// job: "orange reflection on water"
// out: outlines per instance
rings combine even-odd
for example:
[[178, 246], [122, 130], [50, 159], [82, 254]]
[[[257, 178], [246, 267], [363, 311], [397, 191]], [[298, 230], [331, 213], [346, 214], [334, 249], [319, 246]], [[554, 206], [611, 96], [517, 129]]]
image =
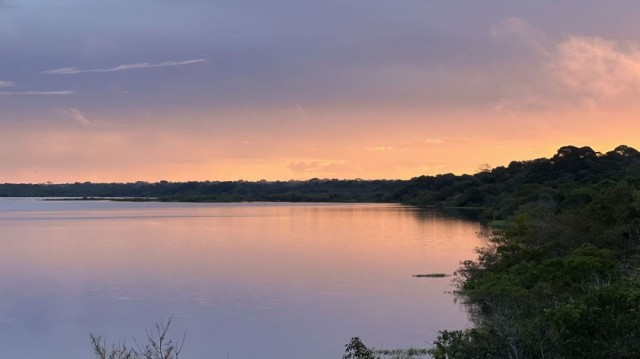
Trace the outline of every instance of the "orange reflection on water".
[[[118, 338], [173, 312], [182, 326], [194, 333], [193, 351], [204, 353], [212, 340], [220, 347], [241, 347], [241, 341], [250, 338], [262, 349], [273, 350], [273, 358], [284, 345], [293, 353], [323, 337], [330, 355], [339, 355], [345, 338], [361, 334], [377, 347], [415, 346], [432, 340], [436, 334], [431, 328], [457, 328], [467, 325], [466, 313], [444, 292], [452, 289], [449, 280], [413, 278], [413, 274], [435, 272], [452, 273], [460, 260], [473, 257], [473, 249], [483, 243], [476, 233], [480, 227], [474, 222], [396, 205], [276, 204], [174, 204], [86, 202], [43, 203], [38, 211], [4, 211], [3, 216], [3, 251], [0, 264], [2, 293], [14, 293], [18, 302], [23, 295], [40, 297], [49, 309], [42, 314], [52, 318], [50, 332], [56, 332], [58, 323], [68, 323], [71, 334], [99, 328]], [[0, 318], [15, 314], [0, 311]]]

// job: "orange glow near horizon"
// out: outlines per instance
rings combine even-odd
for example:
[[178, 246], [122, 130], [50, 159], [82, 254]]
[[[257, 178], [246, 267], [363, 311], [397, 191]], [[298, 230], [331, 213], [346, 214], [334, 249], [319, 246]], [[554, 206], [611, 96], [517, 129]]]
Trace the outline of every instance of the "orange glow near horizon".
[[[136, 181], [271, 180], [302, 180], [317, 178], [407, 179], [421, 175], [474, 173], [480, 164], [487, 163], [493, 166], [506, 165], [510, 162], [552, 156], [558, 148], [565, 145], [590, 146], [597, 151], [606, 152], [621, 144], [636, 146], [634, 133], [640, 133], [640, 124], [632, 121], [635, 111], [613, 114], [597, 111], [581, 111], [507, 116], [485, 111], [431, 113], [427, 110], [413, 113], [327, 113], [316, 116], [313, 123], [267, 114], [264, 121], [270, 121], [274, 126], [240, 131], [230, 123], [228, 127], [212, 125], [208, 117], [197, 114], [197, 125], [186, 128], [174, 127], [170, 118], [159, 118], [157, 130], [128, 125], [125, 131], [116, 125], [76, 128], [22, 130], [8, 136], [0, 147], [17, 168], [0, 176], [0, 182], [7, 183], [132, 182]], [[438, 125], [421, 122], [424, 117], [438, 117]], [[401, 126], [390, 119], [402, 117]]]

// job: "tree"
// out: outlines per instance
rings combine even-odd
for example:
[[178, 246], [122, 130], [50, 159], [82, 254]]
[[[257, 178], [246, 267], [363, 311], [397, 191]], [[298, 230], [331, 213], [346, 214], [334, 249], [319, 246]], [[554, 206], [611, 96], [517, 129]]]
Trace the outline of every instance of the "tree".
[[481, 163], [476, 170], [476, 174], [481, 173], [489, 173], [494, 168], [488, 163]]
[[345, 354], [343, 355], [343, 359], [377, 359], [374, 354], [373, 350], [369, 349], [366, 345], [363, 344], [359, 337], [353, 337], [350, 342], [346, 345]]

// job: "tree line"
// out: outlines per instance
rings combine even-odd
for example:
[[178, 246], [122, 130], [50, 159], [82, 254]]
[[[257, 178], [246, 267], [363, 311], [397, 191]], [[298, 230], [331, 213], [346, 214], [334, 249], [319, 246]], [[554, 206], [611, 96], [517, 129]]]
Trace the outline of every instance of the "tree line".
[[504, 220], [521, 206], [540, 201], [555, 202], [562, 207], [580, 206], [592, 200], [601, 185], [608, 181], [633, 180], [640, 172], [640, 152], [628, 146], [622, 145], [606, 153], [599, 153], [588, 147], [563, 146], [553, 157], [511, 162], [508, 166], [484, 169], [475, 174], [455, 175], [450, 173], [433, 176], [421, 176], [406, 180], [368, 180], [312, 179], [304, 181], [218, 181], [160, 182], [106, 183], [79, 182], [63, 184], [26, 184], [8, 183], [0, 184], [0, 197], [113, 197], [147, 199], [167, 201], [220, 202], [249, 201], [325, 202], [382, 202], [403, 203], [426, 207], [476, 207], [484, 209], [482, 218], [486, 220]]
[[174, 182], [162, 181], [153, 183], [140, 181], [132, 183], [102, 183], [80, 182], [64, 184], [0, 184], [0, 197], [59, 197], [88, 198], [113, 198], [162, 201], [206, 202], [235, 202], [258, 201], [297, 202], [395, 202], [390, 196], [405, 182], [397, 180], [367, 180], [311, 179], [306, 181], [202, 181]]

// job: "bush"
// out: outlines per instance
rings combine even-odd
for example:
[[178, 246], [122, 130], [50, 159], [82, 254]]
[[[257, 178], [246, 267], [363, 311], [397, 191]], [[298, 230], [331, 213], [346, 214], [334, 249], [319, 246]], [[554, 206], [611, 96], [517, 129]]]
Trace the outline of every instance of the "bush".
[[141, 345], [134, 339], [135, 347], [127, 345], [125, 341], [112, 344], [109, 349], [104, 339], [91, 333], [90, 336], [91, 344], [97, 359], [179, 359], [179, 355], [182, 349], [186, 332], [180, 340], [167, 339], [170, 325], [173, 319], [172, 315], [166, 322], [162, 321], [155, 323], [155, 330], [146, 331], [147, 341], [145, 345]]
[[377, 359], [374, 354], [373, 350], [369, 349], [366, 345], [363, 344], [359, 337], [353, 337], [350, 342], [346, 345], [345, 354], [343, 355], [343, 359]]

